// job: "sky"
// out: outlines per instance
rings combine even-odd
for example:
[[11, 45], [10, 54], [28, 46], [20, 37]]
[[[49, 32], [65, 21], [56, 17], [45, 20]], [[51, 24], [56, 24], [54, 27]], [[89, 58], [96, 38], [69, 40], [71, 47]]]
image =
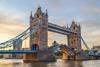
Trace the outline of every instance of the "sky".
[[[16, 36], [25, 30], [29, 27], [29, 20], [30, 12], [32, 11], [34, 16], [34, 14], [39, 5], [40, 6], [41, 6], [43, 12], [45, 12], [47, 8], [49, 17], [49, 22], [63, 26], [67, 26], [67, 23], [70, 27], [72, 21], [74, 20], [75, 21], [79, 24], [81, 25], [82, 31], [82, 36], [90, 48], [97, 45], [100, 45], [100, 14], [100, 0], [0, 0], [0, 43], [12, 38]], [[67, 43], [67, 36], [66, 36], [59, 34], [51, 32], [48, 32], [48, 44], [51, 45], [54, 40], [63, 44]], [[29, 46], [26, 43], [25, 47]], [[83, 44], [82, 46], [84, 48], [85, 48]]]

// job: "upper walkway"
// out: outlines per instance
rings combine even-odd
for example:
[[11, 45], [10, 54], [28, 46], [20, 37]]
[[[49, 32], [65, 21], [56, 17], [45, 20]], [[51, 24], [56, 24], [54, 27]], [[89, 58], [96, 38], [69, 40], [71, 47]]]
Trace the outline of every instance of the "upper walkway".
[[58, 33], [65, 35], [67, 35], [71, 33], [77, 33], [72, 31], [68, 28], [64, 27], [51, 23], [48, 22], [48, 31], [50, 31]]

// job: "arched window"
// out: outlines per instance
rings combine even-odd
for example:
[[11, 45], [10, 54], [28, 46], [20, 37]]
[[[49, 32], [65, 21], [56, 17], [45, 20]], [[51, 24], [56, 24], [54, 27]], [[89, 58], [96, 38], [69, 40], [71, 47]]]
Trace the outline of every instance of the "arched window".
[[39, 48], [37, 44], [33, 44], [32, 46], [31, 44], [31, 50], [38, 50]]
[[37, 14], [37, 18], [39, 18], [39, 14]]
[[76, 29], [74, 25], [73, 29]]

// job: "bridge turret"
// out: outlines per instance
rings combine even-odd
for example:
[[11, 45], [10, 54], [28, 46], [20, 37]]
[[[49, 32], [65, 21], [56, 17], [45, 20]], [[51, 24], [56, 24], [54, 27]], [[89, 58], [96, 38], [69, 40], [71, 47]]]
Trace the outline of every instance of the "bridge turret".
[[46, 14], [45, 15], [47, 19], [48, 17], [48, 13], [46, 8]]
[[34, 15], [35, 18], [42, 18], [43, 16], [43, 15], [40, 5], [37, 9], [36, 13]]
[[[30, 36], [30, 45], [37, 44], [39, 48], [39, 50], [43, 50], [47, 49], [47, 42], [48, 44], [47, 40], [48, 42], [47, 38], [48, 39], [47, 37], [48, 33], [47, 35], [48, 27], [48, 16], [47, 11], [46, 9], [46, 13], [42, 12], [40, 5], [37, 9], [36, 13], [35, 13], [33, 18], [35, 18], [31, 20], [33, 21], [30, 21], [30, 26], [32, 29], [32, 27], [37, 25], [38, 27], [39, 25], [39, 28], [37, 32]], [[31, 29], [29, 30], [31, 31]], [[35, 38], [34, 36], [35, 34]]]
[[32, 18], [32, 10], [30, 13], [30, 18]]
[[[24, 57], [24, 62], [33, 61], [41, 60], [44, 58], [40, 57], [44, 55], [42, 54], [47, 53], [44, 51], [47, 51], [48, 46], [47, 48], [48, 42], [48, 37], [47, 39], [48, 33], [48, 15], [46, 11], [46, 13], [42, 12], [40, 5], [37, 9], [36, 14], [35, 12], [34, 17], [32, 17], [32, 13], [31, 12], [30, 19], [30, 34], [31, 32], [30, 39], [30, 46], [29, 44], [31, 50], [32, 49], [36, 49], [37, 51], [37, 53], [33, 54], [26, 54]], [[36, 32], [32, 33], [33, 28], [34, 26], [38, 26], [38, 28]]]
[[74, 21], [72, 21], [72, 23], [70, 27], [70, 28], [73, 32], [77, 32], [77, 34], [71, 33], [68, 35], [68, 45], [73, 49], [77, 51], [80, 51], [81, 49], [81, 37], [80, 39], [81, 33], [81, 29], [80, 25], [79, 25]]
[[81, 34], [81, 28], [80, 23], [78, 27], [79, 27], [79, 31]]
[[32, 10], [30, 13], [30, 22], [31, 22], [33, 18], [32, 14]]

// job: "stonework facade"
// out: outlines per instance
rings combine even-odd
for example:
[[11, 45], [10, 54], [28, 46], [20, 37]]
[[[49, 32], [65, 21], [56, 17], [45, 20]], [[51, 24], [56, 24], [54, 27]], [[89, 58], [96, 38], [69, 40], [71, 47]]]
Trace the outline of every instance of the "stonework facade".
[[[37, 32], [32, 34], [30, 37], [30, 48], [31, 46], [32, 45], [37, 44], [39, 48], [39, 50], [43, 50], [47, 49], [48, 39], [47, 35], [48, 37], [48, 18], [47, 9], [45, 13], [42, 12], [41, 7], [38, 7], [38, 8], [35, 14], [34, 13], [34, 17], [33, 17], [31, 12], [30, 19], [30, 27], [33, 28], [31, 27], [38, 26], [38, 31]], [[29, 30], [32, 31], [31, 29]]]
[[72, 21], [72, 23], [70, 27], [71, 30], [77, 33], [78, 34], [72, 33], [71, 32], [69, 36], [68, 34], [68, 43], [69, 47], [70, 47], [76, 51], [80, 51], [81, 49], [81, 29], [80, 25], [79, 25], [74, 21]]

